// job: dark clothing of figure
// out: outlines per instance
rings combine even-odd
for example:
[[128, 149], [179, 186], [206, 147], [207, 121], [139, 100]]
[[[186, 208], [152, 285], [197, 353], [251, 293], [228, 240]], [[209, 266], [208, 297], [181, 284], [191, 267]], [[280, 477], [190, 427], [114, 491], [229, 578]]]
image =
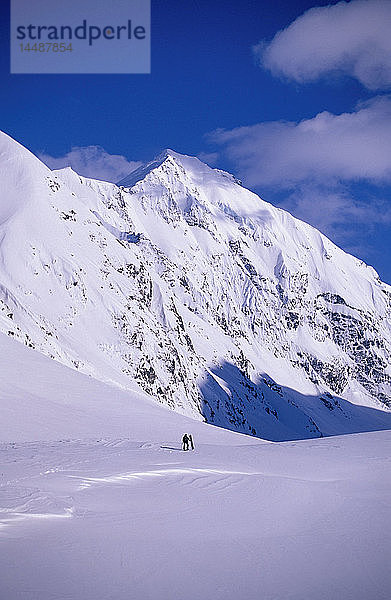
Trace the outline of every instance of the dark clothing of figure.
[[183, 449], [184, 450], [189, 450], [189, 436], [186, 434], [185, 433], [182, 439]]
[[189, 439], [191, 450], [194, 450], [194, 446], [193, 439], [191, 434], [188, 435]]

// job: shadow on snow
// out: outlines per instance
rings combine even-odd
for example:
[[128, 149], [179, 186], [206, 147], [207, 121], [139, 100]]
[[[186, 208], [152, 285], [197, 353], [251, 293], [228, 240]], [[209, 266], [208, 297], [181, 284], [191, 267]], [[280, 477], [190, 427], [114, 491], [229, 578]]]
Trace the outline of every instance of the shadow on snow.
[[391, 413], [369, 407], [359, 406], [326, 391], [317, 395], [305, 395], [288, 387], [280, 386], [266, 374], [261, 375], [257, 383], [253, 383], [246, 374], [233, 364], [226, 362], [207, 371], [204, 376], [200, 388], [203, 399], [201, 411], [207, 422], [223, 428], [251, 435], [272, 441], [284, 441], [380, 430], [391, 429]]

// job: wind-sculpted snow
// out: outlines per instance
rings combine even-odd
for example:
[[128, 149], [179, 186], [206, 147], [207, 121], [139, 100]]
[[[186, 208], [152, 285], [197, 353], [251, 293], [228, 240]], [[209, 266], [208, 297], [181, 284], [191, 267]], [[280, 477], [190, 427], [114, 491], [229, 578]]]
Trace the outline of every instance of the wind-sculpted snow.
[[380, 281], [374, 269], [342, 251], [315, 229], [267, 203], [246, 189], [231, 175], [209, 167], [196, 159], [168, 151], [121, 182], [121, 186], [80, 177], [70, 169], [52, 172], [25, 149], [3, 134], [0, 139], [2, 207], [0, 225], [0, 329], [7, 335], [68, 366], [102, 380], [130, 389], [142, 389], [161, 403], [193, 417], [256, 436], [280, 440], [386, 428], [390, 424], [388, 408], [391, 400], [391, 288]]
[[[271, 600], [287, 598], [294, 600], [388, 600], [391, 581], [388, 565], [390, 558], [389, 504], [386, 500], [390, 483], [390, 431], [272, 444], [194, 422], [195, 452], [181, 452], [177, 434], [185, 418], [160, 408], [161, 415], [149, 413], [153, 431], [144, 430], [147, 437], [93, 438], [38, 442], [0, 443], [2, 478], [0, 485], [0, 540], [5, 550], [0, 553], [0, 597], [5, 599], [80, 600], [133, 599], [170, 600], [184, 596], [190, 600]], [[177, 432], [166, 427], [176, 420]]]

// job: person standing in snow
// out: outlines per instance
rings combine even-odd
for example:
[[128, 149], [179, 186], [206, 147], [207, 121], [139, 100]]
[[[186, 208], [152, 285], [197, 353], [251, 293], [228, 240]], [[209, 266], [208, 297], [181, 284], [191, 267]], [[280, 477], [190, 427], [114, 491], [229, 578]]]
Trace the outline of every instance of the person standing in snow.
[[183, 448], [184, 451], [189, 450], [189, 437], [187, 433], [186, 432], [183, 436], [182, 440]]
[[192, 436], [192, 434], [189, 434], [189, 439], [191, 450], [194, 450], [194, 444]]

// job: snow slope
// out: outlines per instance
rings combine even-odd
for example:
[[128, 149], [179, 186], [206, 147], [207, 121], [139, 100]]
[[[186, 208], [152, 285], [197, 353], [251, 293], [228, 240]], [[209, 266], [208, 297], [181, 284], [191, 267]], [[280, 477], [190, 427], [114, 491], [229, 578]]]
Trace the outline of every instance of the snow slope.
[[[184, 597], [190, 600], [314, 600], [388, 600], [390, 592], [389, 463], [391, 436], [388, 431], [279, 443], [270, 443], [191, 420], [151, 401], [146, 395], [121, 391], [55, 362], [5, 336], [0, 336], [1, 362], [9, 367], [0, 371], [0, 394], [3, 406], [0, 451], [0, 598], [7, 600], [167, 600]], [[193, 433], [196, 445], [195, 452], [180, 452], [180, 438], [185, 429]]]
[[232, 175], [209, 167], [197, 159], [168, 151], [121, 182], [121, 186], [80, 177], [69, 168], [53, 172], [10, 137], [0, 134], [0, 331], [72, 369], [136, 394], [144, 391], [157, 401], [185, 415], [254, 436], [278, 441], [390, 428], [391, 287], [381, 282], [372, 268], [342, 251], [315, 229], [267, 203], [243, 187]]
[[1, 358], [0, 381], [1, 414], [0, 429], [0, 442], [13, 443], [17, 442], [56, 441], [60, 439], [73, 439], [103, 437], [126, 437], [134, 441], [143, 440], [145, 436], [155, 440], [180, 439], [186, 429], [191, 429], [197, 433], [201, 430], [204, 442], [224, 443], [228, 440], [238, 439], [240, 444], [255, 443], [253, 438], [230, 432], [181, 415], [159, 404], [143, 392], [130, 392], [115, 385], [109, 385], [56, 362], [0, 333], [0, 354]]

